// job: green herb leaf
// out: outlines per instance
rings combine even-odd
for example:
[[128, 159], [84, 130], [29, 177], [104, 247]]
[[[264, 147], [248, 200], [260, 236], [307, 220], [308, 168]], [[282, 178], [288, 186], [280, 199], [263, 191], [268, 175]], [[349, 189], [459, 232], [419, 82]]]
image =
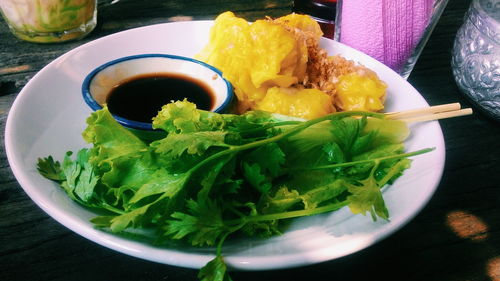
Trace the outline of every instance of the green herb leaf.
[[218, 255], [213, 259], [209, 262], [203, 267], [201, 269], [197, 277], [202, 281], [230, 281], [232, 280], [227, 272], [227, 267], [224, 261], [222, 256]]
[[277, 143], [270, 143], [270, 144], [262, 146], [254, 150], [249, 153], [244, 155], [244, 161], [248, 163], [253, 163], [257, 164], [263, 170], [261, 171], [273, 177], [276, 177], [280, 174], [281, 168], [285, 161], [285, 155]]
[[257, 164], [256, 163], [252, 164], [249, 164], [245, 162], [244, 161], [243, 166], [244, 176], [248, 183], [261, 193], [264, 194], [268, 193], [272, 186], [271, 182], [269, 180], [263, 172], [261, 167]]
[[56, 181], [63, 181], [66, 179], [64, 175], [64, 173], [62, 173], [61, 166], [59, 162], [54, 160], [52, 156], [47, 156], [49, 157], [42, 158], [38, 158], [37, 167], [37, 169], [41, 175], [42, 175], [48, 179]]
[[214, 201], [208, 199], [198, 202], [191, 199], [187, 201], [188, 214], [180, 212], [176, 212], [171, 215], [172, 219], [167, 220], [164, 228], [165, 232], [165, 235], [170, 236], [174, 239], [182, 239], [186, 237], [191, 244], [195, 246], [201, 246], [206, 245], [210, 246], [215, 244], [218, 238], [219, 238], [229, 230], [222, 221], [222, 211]]
[[90, 201], [91, 201], [96, 185], [98, 181], [98, 177], [94, 172], [93, 166], [88, 162], [90, 151], [87, 149], [83, 149], [78, 152], [75, 160], [71, 160], [72, 153], [67, 153], [62, 164], [62, 171], [65, 175], [66, 181], [62, 183], [62, 186], [73, 199], [86, 205], [92, 205]]
[[166, 157], [174, 159], [181, 156], [184, 153], [202, 155], [211, 147], [217, 146], [222, 147], [229, 147], [225, 142], [225, 137], [228, 132], [218, 131], [210, 132], [204, 131], [202, 132], [195, 132], [183, 134], [170, 133], [166, 138], [156, 141], [151, 144], [156, 153], [162, 154], [162, 157]]
[[349, 207], [351, 211], [355, 214], [366, 214], [367, 212], [371, 214], [373, 220], [376, 221], [378, 216], [383, 219], [388, 220], [389, 216], [388, 210], [385, 205], [380, 188], [373, 177], [370, 177], [365, 180], [361, 181], [361, 186], [353, 185], [349, 185], [348, 190], [351, 194], [347, 199], [349, 203]]
[[157, 116], [153, 118], [153, 128], [157, 129], [161, 129], [169, 133], [175, 133], [182, 134], [194, 132], [217, 130], [223, 127], [226, 123], [223, 116], [221, 115], [206, 111], [198, 110], [194, 104], [185, 100], [167, 104], [162, 107]]
[[141, 225], [141, 221], [144, 216], [152, 204], [149, 204], [125, 213], [118, 216], [116, 216], [109, 220], [110, 225], [109, 226], [112, 232], [118, 232], [122, 231], [130, 226], [137, 226]]

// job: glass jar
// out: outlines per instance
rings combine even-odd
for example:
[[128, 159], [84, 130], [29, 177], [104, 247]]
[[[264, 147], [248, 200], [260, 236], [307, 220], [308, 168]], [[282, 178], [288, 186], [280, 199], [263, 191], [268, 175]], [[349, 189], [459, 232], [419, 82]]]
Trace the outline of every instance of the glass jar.
[[18, 0], [0, 0], [0, 11], [9, 28], [14, 35], [22, 40], [39, 43], [49, 43], [62, 42], [82, 38], [91, 32], [96, 27], [97, 11], [97, 6], [109, 5], [117, 2], [120, 0]]

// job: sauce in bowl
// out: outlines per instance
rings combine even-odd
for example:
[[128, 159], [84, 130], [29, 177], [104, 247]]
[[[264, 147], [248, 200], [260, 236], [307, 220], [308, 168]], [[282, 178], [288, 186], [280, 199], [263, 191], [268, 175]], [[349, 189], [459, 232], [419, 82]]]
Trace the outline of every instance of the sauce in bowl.
[[149, 141], [163, 137], [165, 132], [153, 128], [152, 120], [165, 105], [178, 100], [186, 100], [194, 104], [200, 109], [220, 113], [228, 112], [231, 108], [234, 94], [231, 83], [224, 79], [221, 71], [210, 65], [192, 58], [166, 54], [140, 54], [119, 58], [109, 61], [93, 69], [85, 78], [82, 84], [82, 95], [85, 102], [92, 110], [97, 111], [106, 107], [116, 121], [144, 140]]
[[156, 116], [163, 105], [175, 101], [187, 99], [189, 101], [196, 104], [197, 108], [205, 110], [213, 110], [215, 103], [215, 95], [210, 87], [204, 82], [198, 79], [185, 75], [177, 73], [152, 73], [132, 77], [115, 86], [108, 95], [106, 101], [108, 108], [111, 113], [121, 117], [140, 122], [151, 122], [152, 118]]

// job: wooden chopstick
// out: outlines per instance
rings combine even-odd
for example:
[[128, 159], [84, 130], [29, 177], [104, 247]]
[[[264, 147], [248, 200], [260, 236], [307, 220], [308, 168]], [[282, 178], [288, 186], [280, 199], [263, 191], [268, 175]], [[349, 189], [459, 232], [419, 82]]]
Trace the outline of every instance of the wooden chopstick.
[[461, 105], [458, 103], [451, 103], [448, 104], [433, 106], [425, 108], [408, 110], [404, 111], [395, 112], [387, 113], [387, 117], [391, 119], [397, 119], [409, 123], [414, 122], [418, 122], [429, 121], [468, 115], [472, 114], [472, 109], [470, 108], [461, 109]]

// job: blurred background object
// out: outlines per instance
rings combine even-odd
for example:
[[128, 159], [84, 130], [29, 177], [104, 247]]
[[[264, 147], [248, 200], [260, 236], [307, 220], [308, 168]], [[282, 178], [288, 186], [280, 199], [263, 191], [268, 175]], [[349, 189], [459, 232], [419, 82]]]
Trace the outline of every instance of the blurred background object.
[[335, 39], [367, 54], [382, 62], [400, 74], [403, 78], [408, 78], [418, 58], [441, 15], [446, 5], [449, 0], [421, 0], [417, 1], [409, 0], [338, 0], [336, 22]]
[[318, 22], [324, 34], [323, 37], [334, 39], [335, 21], [337, 2], [337, 0], [295, 0], [293, 4], [293, 12], [301, 14], [305, 14], [309, 15]]
[[454, 44], [451, 63], [455, 80], [460, 90], [475, 104], [483, 111], [500, 122], [500, 0], [473, 0], [465, 17], [463, 24], [457, 33]]
[[2, 0], [0, 3], [0, 11], [9, 28], [14, 35], [20, 39], [27, 41], [39, 43], [55, 43], [82, 38], [91, 32], [95, 27], [97, 23], [97, 7], [118, 2], [119, 0], [46, 0], [42, 1], [26, 0]]

